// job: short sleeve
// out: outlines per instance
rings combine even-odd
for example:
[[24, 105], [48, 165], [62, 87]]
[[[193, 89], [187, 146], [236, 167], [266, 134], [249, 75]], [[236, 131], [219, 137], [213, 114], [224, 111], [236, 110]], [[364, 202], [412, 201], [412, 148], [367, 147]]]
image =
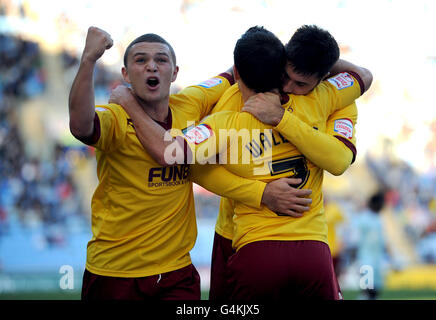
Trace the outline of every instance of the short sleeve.
[[207, 117], [198, 125], [188, 127], [182, 130], [180, 134], [177, 130], [172, 133], [173, 136], [182, 135], [185, 142], [188, 146], [194, 158], [187, 160], [191, 163], [197, 163], [201, 164], [210, 163], [215, 163], [216, 155], [226, 150], [229, 136], [227, 128], [231, 128], [235, 118], [235, 112], [227, 111], [216, 113]]
[[109, 152], [115, 150], [121, 146], [125, 139], [128, 125], [132, 125], [131, 121], [121, 106], [113, 104], [108, 105], [102, 105], [96, 106], [95, 111], [98, 118], [99, 128], [100, 133], [97, 141], [91, 144], [93, 146], [104, 151]]
[[202, 82], [197, 85], [187, 87], [176, 94], [171, 95], [170, 99], [170, 103], [176, 104], [181, 107], [186, 109], [186, 111], [192, 113], [192, 119], [200, 120], [210, 113], [210, 112], [226, 90], [231, 87], [232, 81], [231, 77], [226, 74], [222, 74]]
[[326, 133], [336, 136], [342, 137], [350, 141], [355, 145], [356, 143], [356, 126], [358, 114], [356, 103], [352, 103], [352, 104], [342, 109], [335, 112], [328, 118], [327, 123], [327, 129]]
[[356, 127], [358, 114], [358, 110], [355, 102], [350, 105], [342, 109], [335, 112], [328, 118], [327, 123], [326, 133], [330, 135], [334, 136], [346, 145], [353, 153], [353, 157], [352, 162], [354, 162], [357, 153], [356, 142]]
[[361, 82], [360, 77], [356, 74], [347, 72], [343, 72], [324, 81], [319, 85], [315, 89], [311, 94], [315, 96], [316, 99], [320, 101], [321, 105], [326, 106], [327, 116], [353, 103], [361, 94]]

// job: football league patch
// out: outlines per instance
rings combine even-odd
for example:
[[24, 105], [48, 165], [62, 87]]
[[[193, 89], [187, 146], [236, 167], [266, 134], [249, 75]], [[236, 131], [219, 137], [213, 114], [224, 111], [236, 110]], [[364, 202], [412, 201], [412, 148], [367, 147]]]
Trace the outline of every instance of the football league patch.
[[339, 90], [352, 86], [354, 83], [354, 79], [349, 73], [345, 72], [343, 72], [333, 77], [328, 79], [328, 81], [332, 84]]
[[211, 128], [206, 124], [200, 124], [200, 125], [193, 127], [189, 127], [183, 130], [182, 131], [186, 139], [189, 143], [192, 143], [197, 145], [210, 138], [213, 134], [213, 132]]
[[222, 80], [218, 78], [211, 78], [211, 79], [204, 81], [198, 85], [205, 88], [211, 88], [216, 86], [222, 83]]
[[339, 120], [335, 120], [334, 127], [334, 131], [339, 134], [343, 136], [348, 139], [351, 139], [353, 136], [353, 124], [351, 120], [349, 119], [337, 119]]

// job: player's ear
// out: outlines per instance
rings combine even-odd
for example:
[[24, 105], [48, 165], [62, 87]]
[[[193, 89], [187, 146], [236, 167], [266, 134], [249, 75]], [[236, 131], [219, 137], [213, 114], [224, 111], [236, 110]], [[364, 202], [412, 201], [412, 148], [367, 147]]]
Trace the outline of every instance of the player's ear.
[[238, 71], [234, 65], [233, 68], [233, 72], [235, 81], [236, 81], [240, 80], [240, 76], [238, 72]]
[[171, 82], [174, 82], [177, 78], [178, 73], [179, 71], [179, 67], [177, 66], [175, 66], [172, 77]]
[[126, 68], [127, 67], [122, 67], [122, 70], [121, 70], [124, 81], [130, 84], [131, 84], [129, 77], [128, 72]]

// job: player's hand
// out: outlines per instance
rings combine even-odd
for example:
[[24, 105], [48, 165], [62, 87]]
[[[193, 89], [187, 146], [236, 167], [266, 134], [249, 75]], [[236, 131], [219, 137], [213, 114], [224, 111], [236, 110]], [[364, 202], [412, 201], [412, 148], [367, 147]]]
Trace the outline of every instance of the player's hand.
[[131, 89], [123, 85], [119, 85], [111, 91], [111, 94], [109, 99], [109, 103], [112, 103], [120, 105], [127, 111], [129, 107], [131, 107], [133, 103], [135, 98], [133, 93]]
[[268, 125], [277, 126], [281, 120], [283, 116], [284, 112], [284, 108], [281, 106], [280, 97], [278, 94], [268, 92], [266, 93], [259, 93], [252, 96], [246, 101], [242, 109], [243, 112], [247, 112], [251, 114], [255, 117], [260, 121]]
[[82, 57], [82, 59], [88, 61], [92, 62], [96, 62], [104, 53], [108, 49], [112, 47], [113, 41], [110, 35], [105, 31], [96, 27], [89, 27], [86, 39], [86, 42]]
[[313, 192], [309, 189], [298, 189], [291, 186], [301, 183], [301, 179], [289, 178], [281, 178], [267, 184], [262, 197], [262, 203], [266, 205], [271, 210], [280, 215], [286, 215], [297, 218], [302, 216], [304, 212], [309, 211], [309, 206], [312, 202], [311, 198], [306, 198]]

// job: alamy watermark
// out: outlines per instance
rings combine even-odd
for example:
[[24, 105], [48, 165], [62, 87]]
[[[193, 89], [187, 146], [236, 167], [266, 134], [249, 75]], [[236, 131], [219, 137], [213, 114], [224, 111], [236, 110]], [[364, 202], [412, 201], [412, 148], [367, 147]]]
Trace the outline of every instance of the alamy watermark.
[[68, 265], [62, 265], [59, 270], [59, 272], [62, 276], [60, 278], [59, 283], [59, 287], [63, 290], [74, 290], [74, 270], [72, 266]]
[[[262, 175], [269, 174], [270, 170], [269, 166], [272, 160], [272, 147], [288, 141], [278, 133], [270, 129], [242, 129], [238, 130], [234, 129], [220, 129], [214, 132], [209, 126], [203, 125], [182, 130], [174, 129], [168, 130], [163, 137], [165, 141], [172, 141], [165, 149], [164, 157], [167, 164], [192, 164], [196, 163], [201, 164], [253, 164], [253, 175]], [[182, 137], [189, 142], [190, 156], [184, 154], [185, 150], [181, 145], [178, 139]]]
[[359, 283], [360, 289], [364, 290], [369, 289], [374, 289], [374, 270], [372, 266], [368, 265], [362, 265], [360, 268], [360, 275], [361, 275]]

